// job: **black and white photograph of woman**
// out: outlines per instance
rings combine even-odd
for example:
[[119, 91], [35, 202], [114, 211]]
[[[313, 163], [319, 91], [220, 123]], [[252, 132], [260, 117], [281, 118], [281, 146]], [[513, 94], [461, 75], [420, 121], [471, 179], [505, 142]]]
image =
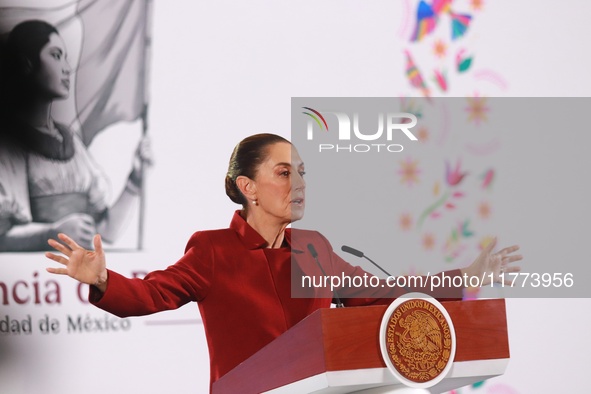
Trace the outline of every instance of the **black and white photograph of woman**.
[[82, 245], [90, 246], [94, 233], [101, 233], [107, 242], [115, 242], [129, 222], [131, 213], [138, 203], [143, 177], [143, 166], [152, 162], [152, 153], [147, 138], [142, 138], [137, 147], [131, 168], [120, 170], [129, 172], [129, 176], [119, 196], [110, 203], [111, 187], [108, 177], [97, 163], [80, 137], [70, 126], [57, 122], [52, 116], [53, 101], [67, 99], [70, 93], [73, 75], [76, 71], [70, 65], [67, 46], [55, 26], [40, 20], [27, 20], [16, 25], [1, 43], [0, 82], [0, 252], [38, 251], [47, 249], [46, 240], [62, 232], [70, 234]]

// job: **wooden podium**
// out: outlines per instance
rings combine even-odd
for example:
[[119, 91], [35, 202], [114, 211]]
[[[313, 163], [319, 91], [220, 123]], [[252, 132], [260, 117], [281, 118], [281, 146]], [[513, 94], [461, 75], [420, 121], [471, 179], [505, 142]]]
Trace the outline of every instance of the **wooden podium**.
[[322, 309], [313, 313], [228, 373], [213, 384], [212, 390], [213, 394], [258, 393], [348, 393], [360, 391], [365, 393], [418, 392], [440, 393], [490, 378], [504, 373], [509, 360], [509, 350], [505, 303], [504, 299], [457, 301], [441, 302], [453, 322], [456, 340], [455, 356], [446, 377], [433, 387], [417, 390], [408, 388], [387, 368], [380, 350], [379, 335], [381, 321], [388, 305], [380, 306]]

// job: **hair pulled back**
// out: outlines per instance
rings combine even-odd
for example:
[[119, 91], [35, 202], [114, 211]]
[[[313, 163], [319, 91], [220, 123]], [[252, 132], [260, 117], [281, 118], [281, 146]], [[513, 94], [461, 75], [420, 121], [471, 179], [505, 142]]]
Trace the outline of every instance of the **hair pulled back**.
[[2, 90], [2, 98], [3, 104], [8, 104], [7, 100], [14, 103], [26, 99], [32, 88], [33, 90], [31, 75], [38, 70], [40, 63], [40, 54], [42, 49], [50, 40], [51, 34], [59, 34], [56, 28], [47, 22], [39, 20], [29, 20], [21, 23], [14, 27], [8, 35], [2, 49], [0, 67], [0, 90]]
[[240, 176], [245, 176], [251, 179], [254, 179], [257, 169], [268, 158], [268, 148], [275, 143], [286, 143], [291, 144], [288, 140], [275, 134], [264, 133], [250, 136], [239, 142], [234, 149], [231, 156], [225, 180], [226, 193], [233, 202], [247, 206], [247, 200], [236, 185], [236, 179]]

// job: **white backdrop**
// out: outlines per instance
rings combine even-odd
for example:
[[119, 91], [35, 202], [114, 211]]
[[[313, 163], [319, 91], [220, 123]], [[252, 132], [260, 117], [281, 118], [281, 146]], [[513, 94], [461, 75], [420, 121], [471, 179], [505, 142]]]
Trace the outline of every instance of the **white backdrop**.
[[[415, 6], [415, 1], [316, 1], [280, 2], [268, 0], [243, 2], [178, 0], [174, 2], [154, 1], [152, 77], [151, 81], [150, 130], [156, 162], [147, 179], [145, 251], [137, 253], [109, 253], [108, 266], [124, 275], [166, 267], [181, 256], [187, 240], [195, 230], [226, 227], [236, 206], [225, 197], [223, 181], [230, 152], [239, 139], [257, 132], [272, 132], [290, 137], [290, 98], [296, 96], [396, 96], [413, 93], [404, 75], [406, 42], [401, 35]], [[55, 285], [46, 282], [55, 279], [42, 270], [48, 264], [40, 253], [0, 254], [0, 280], [10, 291], [20, 279], [29, 285], [17, 285], [19, 298], [31, 298], [26, 304], [17, 304], [11, 294], [0, 301], [0, 319], [33, 321], [32, 334], [5, 334], [0, 337], [0, 393], [44, 393], [207, 392], [209, 372], [207, 350], [196, 304], [150, 317], [130, 319], [130, 330], [87, 333], [68, 331], [68, 319], [91, 319], [90, 329], [96, 328], [95, 319], [105, 319], [105, 313], [78, 300], [76, 285], [65, 278], [58, 278], [62, 304], [56, 306], [43, 300], [48, 291], [50, 300], [55, 299]], [[561, 2], [486, 2], [474, 22], [466, 45], [477, 51], [479, 63], [497, 71], [508, 84], [502, 88], [490, 87], [496, 96], [535, 97], [588, 96], [591, 92], [591, 57], [585, 37], [591, 6], [584, 0]], [[504, 393], [587, 392], [584, 366], [589, 366], [585, 350], [591, 347], [587, 326], [591, 325], [590, 300], [526, 300], [507, 300], [511, 353], [508, 372], [478, 388], [465, 388], [461, 392]], [[98, 136], [90, 148], [112, 178], [114, 190], [126, 175], [119, 168], [129, 169], [130, 157], [109, 157], [109, 148], [119, 143], [134, 149], [139, 133], [138, 124], [116, 126]], [[539, 240], [517, 232], [510, 236], [522, 245], [526, 259], [524, 267], [536, 266], [527, 256], [537, 255]], [[582, 245], [545, 247], [568, 259], [587, 258]], [[474, 81], [457, 79], [447, 94], [462, 96], [472, 89]], [[37, 324], [47, 316], [61, 324], [58, 333], [43, 334]], [[522, 189], [518, 197], [524, 201], [540, 197], [534, 189]], [[565, 207], [587, 224], [591, 218], [588, 210], [574, 212], [578, 207]], [[583, 172], [590, 162], [580, 149], [580, 166], [564, 170]], [[497, 207], [500, 217], [511, 217], [512, 204]], [[542, 149], [550, 149], [555, 141], [547, 138], [538, 141]], [[591, 142], [588, 132], [579, 136], [582, 146]], [[41, 295], [39, 304], [34, 303], [36, 288]], [[526, 214], [520, 220], [534, 219]]]

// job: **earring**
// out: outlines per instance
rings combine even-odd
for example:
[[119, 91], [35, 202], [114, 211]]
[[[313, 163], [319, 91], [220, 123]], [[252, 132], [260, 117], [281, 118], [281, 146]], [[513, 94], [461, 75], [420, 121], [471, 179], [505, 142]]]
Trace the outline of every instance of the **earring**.
[[255, 199], [256, 200], [252, 200], [252, 202], [255, 206], [258, 205], [258, 201]]

